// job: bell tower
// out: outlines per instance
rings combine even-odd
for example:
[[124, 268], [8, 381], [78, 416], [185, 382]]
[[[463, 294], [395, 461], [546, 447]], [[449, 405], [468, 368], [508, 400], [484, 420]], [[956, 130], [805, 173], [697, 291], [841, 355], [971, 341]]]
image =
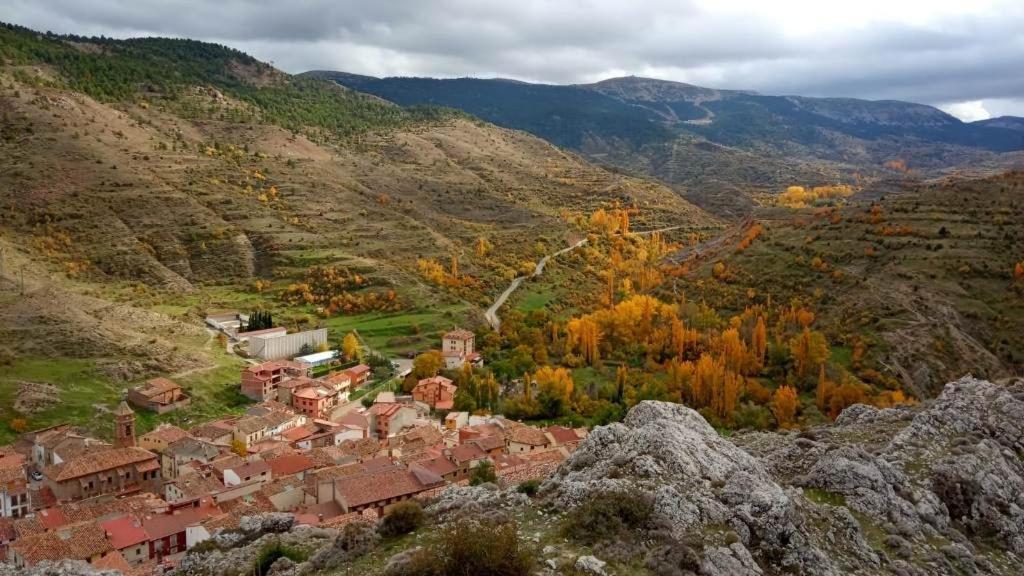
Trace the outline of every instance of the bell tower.
[[114, 414], [115, 416], [115, 447], [133, 447], [136, 445], [135, 422], [135, 413], [128, 405], [125, 394], [122, 399]]

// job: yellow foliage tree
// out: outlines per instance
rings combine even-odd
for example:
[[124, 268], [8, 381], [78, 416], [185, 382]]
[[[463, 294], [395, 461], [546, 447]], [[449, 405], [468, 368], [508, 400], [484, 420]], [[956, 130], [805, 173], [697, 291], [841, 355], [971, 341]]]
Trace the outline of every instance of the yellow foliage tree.
[[477, 240], [475, 246], [475, 252], [478, 258], [485, 258], [490, 251], [493, 247], [487, 239], [481, 236]]
[[752, 344], [754, 359], [758, 368], [763, 368], [767, 349], [767, 327], [763, 316], [759, 315], [752, 333]]
[[534, 375], [539, 391], [550, 396], [562, 399], [567, 405], [573, 392], [574, 385], [571, 373], [565, 368], [560, 367], [556, 368], [548, 366], [541, 366]]
[[444, 360], [440, 352], [435, 350], [418, 355], [414, 358], [412, 374], [418, 379], [430, 378], [438, 374], [444, 364]]
[[788, 386], [782, 386], [777, 388], [772, 397], [771, 410], [781, 428], [787, 428], [792, 427], [795, 422], [796, 411], [798, 403], [798, 397], [795, 389]]
[[346, 359], [352, 360], [356, 359], [359, 355], [361, 347], [355, 333], [350, 332], [343, 337], [342, 346], [342, 351]]

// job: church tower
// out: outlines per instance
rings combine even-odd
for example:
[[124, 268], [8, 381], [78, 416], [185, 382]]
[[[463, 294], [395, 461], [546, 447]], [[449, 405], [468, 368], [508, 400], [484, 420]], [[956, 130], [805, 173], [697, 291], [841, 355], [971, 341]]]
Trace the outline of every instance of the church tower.
[[124, 397], [115, 412], [115, 447], [132, 447], [136, 445], [135, 422], [135, 414], [128, 404]]

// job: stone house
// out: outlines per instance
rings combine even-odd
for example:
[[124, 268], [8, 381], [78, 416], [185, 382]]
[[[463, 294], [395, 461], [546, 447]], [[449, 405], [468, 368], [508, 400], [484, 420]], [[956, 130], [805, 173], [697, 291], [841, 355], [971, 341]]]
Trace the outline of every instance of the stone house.
[[189, 405], [190, 400], [180, 385], [166, 378], [154, 378], [141, 385], [128, 389], [127, 396], [128, 402], [138, 407], [156, 412], [160, 414]]
[[63, 502], [105, 495], [121, 495], [139, 492], [160, 493], [161, 479], [161, 467], [156, 455], [144, 449], [132, 446], [126, 446], [93, 451], [79, 455], [63, 462], [43, 468], [44, 485], [50, 489], [57, 500]]

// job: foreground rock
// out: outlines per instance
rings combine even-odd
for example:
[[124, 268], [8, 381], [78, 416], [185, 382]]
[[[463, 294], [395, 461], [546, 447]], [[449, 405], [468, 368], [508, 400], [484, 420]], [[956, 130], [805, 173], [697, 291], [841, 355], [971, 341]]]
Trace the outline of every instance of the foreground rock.
[[835, 425], [800, 433], [751, 433], [724, 440], [696, 412], [677, 404], [643, 402], [631, 410], [624, 422], [596, 429], [542, 489], [554, 506], [571, 510], [596, 495], [634, 490], [654, 497], [652, 530], [668, 532], [673, 541], [692, 543], [700, 557], [699, 567], [689, 573], [725, 574], [1024, 574], [1024, 383], [999, 385], [967, 377], [947, 385], [940, 398], [920, 407], [882, 410], [856, 405], [842, 414]]

